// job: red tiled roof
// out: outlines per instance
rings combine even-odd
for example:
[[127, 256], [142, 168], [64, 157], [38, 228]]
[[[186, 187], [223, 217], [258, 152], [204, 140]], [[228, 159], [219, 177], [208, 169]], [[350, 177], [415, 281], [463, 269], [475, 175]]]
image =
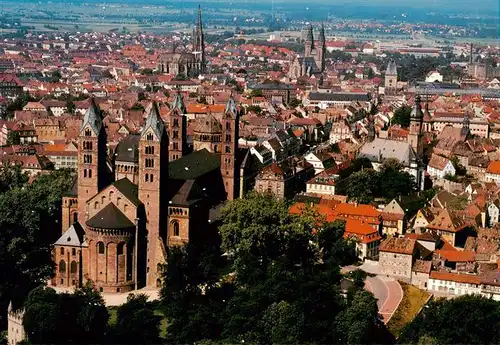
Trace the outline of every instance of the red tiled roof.
[[433, 271], [429, 274], [431, 279], [448, 281], [452, 281], [460, 283], [476, 284], [476, 285], [480, 284], [481, 280], [479, 276], [462, 274], [446, 272], [441, 272]]

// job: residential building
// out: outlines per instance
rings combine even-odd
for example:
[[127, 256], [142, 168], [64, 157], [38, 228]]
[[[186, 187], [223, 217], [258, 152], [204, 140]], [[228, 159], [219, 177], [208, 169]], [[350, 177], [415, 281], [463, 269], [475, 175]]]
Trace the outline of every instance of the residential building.
[[500, 201], [499, 199], [495, 199], [494, 201], [489, 203], [487, 207], [487, 215], [488, 223], [490, 227], [494, 226], [495, 224], [499, 222], [500, 212]]
[[431, 292], [438, 292], [453, 295], [481, 294], [481, 278], [476, 275], [463, 274], [448, 272], [442, 272], [432, 271], [430, 274], [428, 284], [428, 290]]
[[380, 243], [381, 237], [378, 231], [369, 224], [364, 222], [363, 220], [355, 219], [346, 219], [344, 238], [347, 239], [354, 240], [356, 244], [356, 254], [360, 260], [370, 259], [368, 260], [378, 260]]
[[306, 192], [312, 194], [335, 195], [335, 182], [338, 175], [331, 174], [327, 171], [329, 170], [325, 170], [320, 173], [311, 179], [306, 183]]
[[456, 171], [452, 163], [448, 158], [444, 157], [434, 154], [432, 154], [431, 158], [427, 166], [427, 171], [430, 176], [436, 178], [442, 179], [447, 175], [451, 176], [455, 176]]
[[416, 240], [403, 237], [398, 238], [394, 237], [391, 237], [381, 242], [379, 250], [379, 265], [380, 273], [385, 275], [394, 276], [409, 282], [411, 279], [413, 262], [415, 253]]
[[48, 144], [44, 146], [44, 153], [47, 158], [54, 164], [54, 169], [62, 169], [64, 168], [77, 169], [78, 161], [77, 162], [78, 154], [78, 149], [76, 146], [76, 144], [72, 142], [68, 144]]
[[304, 159], [314, 167], [314, 170], [316, 175], [322, 172], [326, 169], [330, 168], [335, 165], [335, 163], [334, 159], [331, 155], [326, 152], [318, 151], [314, 152], [311, 152], [307, 153], [304, 157]]
[[467, 220], [466, 220], [464, 215], [461, 215], [454, 211], [448, 208], [444, 208], [433, 220], [430, 224], [427, 225], [427, 229], [437, 235], [442, 237], [454, 247], [464, 245], [468, 234], [467, 228], [471, 226]]
[[485, 177], [485, 181], [488, 182], [495, 182], [497, 185], [500, 184], [500, 161], [490, 161], [487, 167]]
[[403, 234], [405, 229], [405, 212], [401, 206], [395, 198], [391, 202], [384, 207], [381, 213], [382, 221], [382, 234], [387, 235], [393, 236], [397, 234]]

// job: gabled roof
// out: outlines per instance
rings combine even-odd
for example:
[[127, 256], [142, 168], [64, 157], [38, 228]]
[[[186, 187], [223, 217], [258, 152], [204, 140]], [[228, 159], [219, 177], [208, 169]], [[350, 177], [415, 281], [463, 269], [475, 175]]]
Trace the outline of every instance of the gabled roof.
[[399, 254], [413, 255], [415, 248], [416, 240], [402, 237], [398, 238], [392, 237], [381, 242], [379, 250], [382, 252], [387, 252]]
[[444, 170], [447, 165], [450, 161], [446, 158], [435, 154], [432, 154], [431, 158], [428, 164], [428, 166], [432, 167], [432, 168], [440, 170]]
[[134, 223], [133, 223], [112, 203], [110, 203], [106, 206], [95, 215], [86, 222], [86, 225], [93, 228], [104, 229], [130, 229], [135, 227]]
[[103, 125], [101, 116], [96, 104], [94, 100], [92, 100], [90, 107], [86, 110], [81, 128], [82, 131], [88, 124], [91, 127], [94, 132], [95, 136], [99, 134], [101, 130]]
[[141, 202], [138, 198], [138, 188], [136, 184], [133, 183], [126, 177], [119, 180], [115, 181], [112, 185], [121, 193], [131, 202], [136, 206], [137, 206], [142, 203]]
[[220, 168], [220, 159], [218, 155], [210, 152], [205, 149], [195, 151], [176, 160], [169, 163], [169, 178], [173, 179], [186, 180], [195, 179], [212, 171]]
[[174, 100], [171, 105], [171, 112], [174, 113], [174, 112], [178, 114], [186, 114], [186, 108], [183, 101], [182, 95], [179, 93], [178, 92], [175, 96]]
[[85, 232], [80, 223], [76, 222], [71, 225], [54, 244], [56, 246], [70, 246], [79, 247], [84, 245], [84, 236]]
[[228, 116], [231, 118], [236, 118], [238, 113], [237, 107], [233, 97], [230, 97], [226, 104], [225, 108], [224, 113], [226, 117]]
[[445, 231], [450, 232], [457, 232], [465, 228], [469, 225], [464, 219], [460, 217], [454, 212], [445, 208], [444, 208], [427, 227], [429, 229]]
[[165, 129], [164, 123], [159, 114], [157, 105], [154, 103], [149, 114], [148, 115], [145, 125], [142, 131], [142, 134], [146, 133], [151, 128], [159, 141], [162, 137]]

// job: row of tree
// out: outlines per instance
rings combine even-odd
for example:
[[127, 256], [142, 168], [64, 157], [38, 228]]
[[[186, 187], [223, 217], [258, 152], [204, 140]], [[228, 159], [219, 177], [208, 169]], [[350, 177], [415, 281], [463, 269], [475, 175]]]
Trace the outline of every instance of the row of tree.
[[99, 343], [120, 344], [160, 344], [159, 329], [161, 317], [155, 314], [155, 304], [148, 301], [148, 297], [144, 295], [129, 295], [126, 303], [118, 307], [116, 311], [116, 320], [114, 324], [109, 324], [110, 314], [99, 292], [90, 284], [72, 293], [58, 293], [53, 289], [42, 286], [37, 287], [30, 292], [24, 304], [24, 310], [23, 323], [28, 339], [25, 343], [40, 344], [95, 344]]
[[383, 198], [389, 201], [397, 197], [410, 195], [416, 188], [414, 177], [403, 169], [403, 166], [398, 162], [394, 160], [386, 160], [378, 170], [374, 170], [368, 160], [364, 159], [357, 159], [347, 171], [340, 175], [340, 179], [337, 182], [337, 191], [341, 194], [347, 195], [349, 199], [362, 203], [368, 203], [372, 202], [377, 198]]

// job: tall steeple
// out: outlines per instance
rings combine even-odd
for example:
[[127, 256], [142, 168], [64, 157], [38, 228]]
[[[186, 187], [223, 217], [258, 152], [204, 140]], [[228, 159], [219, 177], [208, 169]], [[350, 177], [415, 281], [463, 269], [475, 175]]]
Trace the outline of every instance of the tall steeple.
[[142, 130], [139, 142], [139, 170], [138, 196], [144, 205], [144, 215], [145, 219], [139, 219], [146, 227], [147, 242], [146, 240], [147, 252], [146, 283], [149, 286], [155, 286], [160, 273], [158, 270], [158, 263], [164, 264], [165, 260], [162, 256], [163, 251], [162, 246], [166, 246], [166, 227], [167, 229], [165, 210], [166, 204], [165, 200], [168, 175], [168, 138], [163, 120], [160, 116], [158, 106], [154, 103]]
[[228, 101], [225, 108], [224, 114], [221, 121], [222, 129], [221, 169], [222, 176], [226, 192], [227, 200], [233, 200], [239, 196], [239, 162], [237, 161], [238, 151], [239, 125], [239, 112], [234, 100], [231, 95]]
[[169, 134], [170, 142], [169, 157], [169, 161], [173, 161], [178, 159], [187, 153], [187, 129], [186, 108], [183, 101], [181, 93], [178, 91], [172, 104], [171, 105], [171, 109], [169, 115]]
[[469, 134], [470, 124], [470, 120], [467, 110], [464, 114], [464, 117], [462, 123], [461, 135], [465, 137]]
[[304, 56], [306, 57], [310, 57], [314, 48], [314, 41], [313, 30], [312, 25], [309, 25], [308, 29], [307, 36], [305, 44], [305, 52]]
[[193, 52], [195, 53], [197, 61], [200, 65], [200, 71], [204, 72], [203, 71], [205, 66], [205, 46], [203, 29], [202, 22], [202, 16], [201, 7], [199, 4], [197, 15], [197, 22], [196, 27], [193, 33]]
[[418, 157], [421, 158], [423, 154], [423, 144], [422, 139], [423, 135], [422, 131], [423, 123], [423, 119], [424, 115], [422, 111], [420, 95], [415, 95], [415, 103], [413, 108], [410, 114], [410, 125], [408, 137], [408, 140], [410, 144], [415, 151]]
[[316, 60], [318, 68], [321, 70], [319, 71], [324, 71], [325, 64], [326, 44], [326, 40], [324, 26], [322, 22], [319, 35], [319, 45], [317, 49], [317, 60]]

